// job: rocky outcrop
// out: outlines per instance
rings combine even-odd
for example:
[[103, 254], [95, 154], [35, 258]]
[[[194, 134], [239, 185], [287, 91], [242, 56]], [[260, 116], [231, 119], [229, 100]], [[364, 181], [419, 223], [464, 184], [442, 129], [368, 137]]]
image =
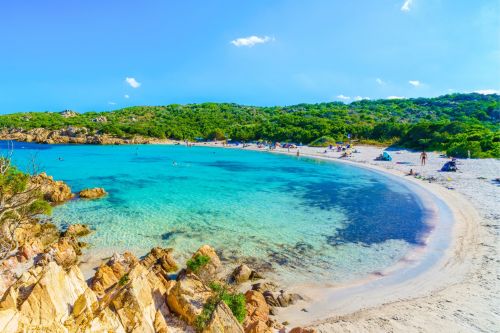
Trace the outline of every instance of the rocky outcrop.
[[195, 273], [201, 280], [206, 281], [211, 281], [217, 278], [218, 274], [222, 272], [222, 265], [220, 260], [217, 254], [213, 248], [208, 245], [202, 245], [193, 255], [191, 259], [193, 260], [197, 257], [204, 257], [208, 258], [208, 262], [201, 266], [197, 268], [196, 272], [192, 272], [188, 266], [188, 273]]
[[292, 329], [291, 328], [290, 333], [316, 333], [318, 332], [314, 329], [312, 328], [308, 328], [296, 327]]
[[168, 273], [174, 272], [178, 270], [178, 266], [177, 263], [173, 257], [173, 248], [167, 248], [155, 247], [141, 260], [141, 264], [154, 272], [159, 276], [164, 279], [168, 280]]
[[73, 196], [71, 189], [67, 184], [62, 181], [54, 181], [53, 177], [49, 176], [45, 173], [40, 174], [32, 177], [30, 182], [35, 186], [39, 187], [41, 192], [43, 193], [44, 199], [52, 203], [61, 203], [71, 199]]
[[82, 237], [87, 235], [91, 233], [92, 231], [89, 226], [82, 224], [73, 224], [68, 226], [67, 230], [64, 232], [64, 236], [69, 237]]
[[108, 262], [99, 266], [90, 283], [90, 288], [99, 295], [104, 295], [109, 288], [117, 284], [121, 279], [125, 280], [129, 278], [125, 275], [140, 261], [134, 255], [126, 251], [123, 255], [115, 254], [112, 257]]
[[270, 309], [262, 293], [252, 290], [248, 290], [245, 294], [247, 314], [244, 324], [245, 332], [273, 332], [267, 325], [269, 318], [269, 313]]
[[185, 320], [190, 324], [194, 324], [197, 316], [201, 314], [204, 305], [213, 294], [213, 293], [195, 274], [185, 274], [177, 281], [168, 294], [167, 299], [168, 305], [171, 310]]
[[79, 115], [78, 113], [72, 110], [65, 110], [61, 112], [58, 113], [63, 117], [66, 118], [70, 118], [75, 117]]
[[94, 199], [103, 197], [108, 193], [102, 188], [93, 188], [89, 189], [85, 189], [79, 192], [79, 196], [80, 198], [89, 199]]
[[244, 329], [241, 325], [233, 315], [230, 309], [224, 302], [220, 301], [216, 306], [214, 312], [213, 312], [209, 321], [206, 326], [203, 330], [203, 333], [244, 333]]
[[[28, 142], [32, 142], [52, 144], [102, 144], [106, 145], [127, 144], [145, 144], [159, 142], [162, 140], [155, 138], [149, 138], [140, 136], [136, 136], [132, 138], [121, 138], [97, 132], [93, 133], [89, 129], [82, 127], [69, 126], [58, 130], [50, 130], [43, 128], [38, 128], [27, 130], [20, 128], [5, 128], [0, 131], [0, 140], [12, 140]], [[98, 122], [104, 122], [104, 118], [100, 117], [94, 119]]]

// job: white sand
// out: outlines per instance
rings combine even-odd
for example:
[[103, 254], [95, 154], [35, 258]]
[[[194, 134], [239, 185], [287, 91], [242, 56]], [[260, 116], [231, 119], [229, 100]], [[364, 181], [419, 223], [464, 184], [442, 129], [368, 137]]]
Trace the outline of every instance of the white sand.
[[[439, 157], [437, 153], [428, 153], [429, 159], [425, 167], [419, 166], [419, 153], [402, 150], [392, 152], [393, 162], [373, 161], [384, 149], [368, 146], [358, 146], [359, 153], [348, 159], [347, 163], [356, 163], [402, 177], [417, 184], [444, 202], [451, 209], [454, 219], [451, 233], [451, 242], [438, 261], [423, 272], [407, 277], [402, 271], [403, 280], [384, 277], [379, 280], [375, 279], [362, 284], [340, 288], [324, 288], [320, 290], [302, 288], [302, 292], [313, 297], [311, 301], [281, 310], [277, 318], [284, 318], [293, 324], [309, 325], [321, 332], [500, 332], [500, 286], [498, 250], [499, 246], [498, 237], [500, 210], [500, 186], [492, 181], [500, 176], [500, 161], [492, 159], [459, 161], [459, 172], [453, 173], [437, 172], [448, 159]], [[324, 153], [324, 148], [301, 147], [301, 156], [337, 159], [340, 154], [335, 152]], [[404, 175], [412, 168], [423, 176], [436, 178], [431, 183]], [[434, 245], [438, 247], [441, 240], [438, 236]], [[277, 153], [289, 153], [284, 149], [277, 149]], [[414, 165], [400, 164], [396, 162], [409, 162]], [[258, 149], [254, 145], [244, 149]], [[304, 307], [310, 312], [302, 312]]]

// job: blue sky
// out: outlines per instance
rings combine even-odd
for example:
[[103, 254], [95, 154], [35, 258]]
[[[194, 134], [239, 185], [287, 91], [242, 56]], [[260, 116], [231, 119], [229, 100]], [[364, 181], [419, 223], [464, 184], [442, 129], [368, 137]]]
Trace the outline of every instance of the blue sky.
[[62, 0], [26, 1], [1, 1], [0, 10], [0, 113], [24, 111], [54, 111], [72, 109], [83, 112], [109, 110], [134, 105], [157, 105], [213, 101], [258, 105], [287, 105], [305, 102], [312, 103], [338, 100], [348, 102], [361, 98], [436, 96], [452, 92], [500, 91], [500, 0], [381, 0], [373, 1], [303, 0], [249, 1], [227, 0], [196, 1]]

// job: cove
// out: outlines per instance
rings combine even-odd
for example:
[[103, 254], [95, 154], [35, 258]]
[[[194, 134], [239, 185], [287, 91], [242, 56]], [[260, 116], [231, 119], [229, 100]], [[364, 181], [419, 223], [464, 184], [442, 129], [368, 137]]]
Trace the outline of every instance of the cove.
[[[66, 181], [75, 192], [88, 187], [104, 187], [109, 193], [108, 197], [96, 201], [75, 200], [55, 208], [52, 216], [53, 222], [62, 227], [75, 223], [86, 223], [97, 231], [84, 240], [91, 244], [90, 252], [101, 253], [129, 250], [141, 255], [154, 246], [174, 247], [179, 260], [183, 260], [202, 244], [210, 244], [220, 251], [221, 259], [228, 261], [244, 261], [285, 281], [302, 282], [316, 281], [341, 282], [359, 278], [393, 265], [402, 259], [411, 250], [424, 245], [422, 240], [429, 231], [427, 223], [429, 216], [418, 196], [405, 184], [379, 173], [348, 165], [310, 159], [230, 149], [160, 145], [119, 146], [63, 145], [47, 145], [15, 142], [14, 162], [22, 168], [26, 168], [30, 157], [35, 155], [42, 169], [55, 178]], [[4, 152], [7, 144], [2, 141], [1, 146]]]

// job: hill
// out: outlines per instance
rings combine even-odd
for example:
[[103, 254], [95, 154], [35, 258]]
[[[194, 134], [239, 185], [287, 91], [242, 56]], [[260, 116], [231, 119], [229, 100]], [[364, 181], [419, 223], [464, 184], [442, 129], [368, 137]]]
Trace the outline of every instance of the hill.
[[212, 103], [158, 106], [136, 106], [109, 112], [90, 112], [79, 114], [69, 110], [61, 112], [34, 112], [0, 115], [0, 127], [6, 129], [25, 129], [43, 128], [57, 130], [70, 126], [87, 128], [90, 133], [104, 133], [123, 138], [135, 136], [192, 140], [196, 138], [212, 139], [230, 138], [234, 140], [260, 140], [285, 141], [307, 144], [325, 136], [341, 141], [346, 140], [348, 134], [359, 141], [392, 144], [410, 148], [442, 150], [453, 156], [466, 157], [470, 151], [472, 157], [500, 157], [500, 95], [454, 94], [431, 98], [373, 100], [364, 100], [347, 104], [339, 102], [268, 107], [247, 106], [225, 103]]

